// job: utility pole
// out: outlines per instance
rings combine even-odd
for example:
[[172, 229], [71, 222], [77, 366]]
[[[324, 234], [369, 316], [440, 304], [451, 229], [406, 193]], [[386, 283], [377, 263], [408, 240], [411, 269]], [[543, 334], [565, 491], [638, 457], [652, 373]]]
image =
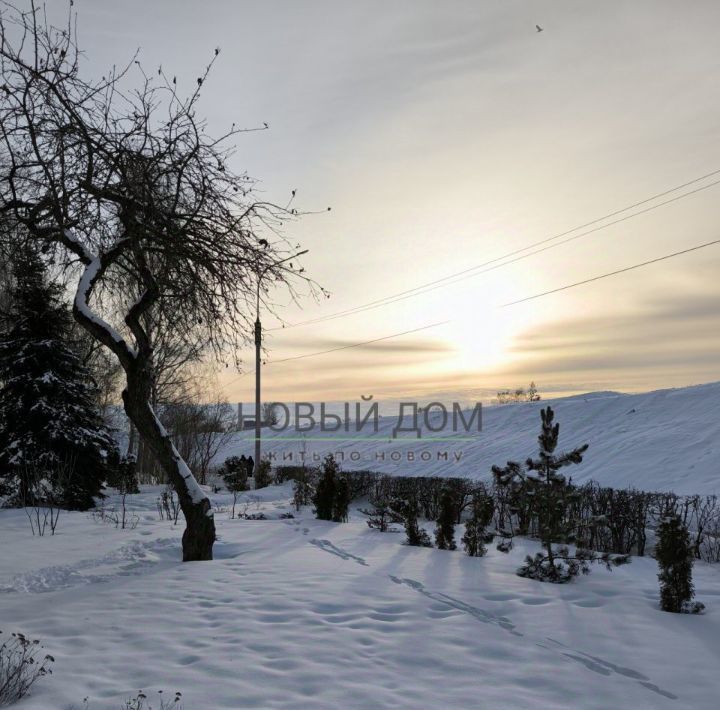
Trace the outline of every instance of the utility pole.
[[256, 362], [255, 369], [255, 468], [259, 467], [261, 452], [261, 344], [262, 340], [261, 329], [261, 324], [259, 314], [259, 289], [260, 279], [258, 279], [258, 301], [257, 312], [254, 329]]
[[256, 318], [254, 326], [255, 358], [255, 450], [254, 458], [255, 460], [255, 467], [259, 466], [261, 458], [261, 358], [262, 336], [262, 327], [260, 317], [260, 294], [262, 281], [267, 271], [289, 260], [306, 254], [309, 250], [306, 249], [278, 261], [272, 263], [257, 271], [256, 310]]

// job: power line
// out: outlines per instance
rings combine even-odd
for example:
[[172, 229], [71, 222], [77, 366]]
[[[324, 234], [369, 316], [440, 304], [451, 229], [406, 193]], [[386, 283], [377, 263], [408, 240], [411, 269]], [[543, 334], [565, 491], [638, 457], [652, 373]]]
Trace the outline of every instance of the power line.
[[[480, 270], [476, 270], [484, 265], [473, 267], [475, 273], [465, 273], [452, 281], [435, 285], [418, 292], [400, 296], [391, 300], [357, 308], [351, 312], [319, 319], [310, 323], [315, 323], [356, 314], [367, 311], [404, 300], [448, 286], [456, 284], [460, 282], [498, 269], [511, 264], [515, 263], [589, 235], [606, 228], [628, 220], [639, 215], [683, 198], [698, 191], [720, 184], [720, 179], [718, 181], [640, 211], [631, 214], [582, 233], [567, 237], [561, 241], [546, 245], [525, 254], [520, 254], [501, 263], [493, 263], [504, 256], [484, 263], [490, 265]], [[532, 247], [526, 247], [517, 251], [524, 251]], [[538, 244], [548, 241], [544, 240]]]
[[[456, 273], [400, 293], [329, 315], [287, 326], [287, 328], [318, 323], [360, 313], [433, 291], [508, 265], [610, 227], [689, 196], [719, 184], [720, 180], [714, 182], [608, 223], [526, 254], [520, 253], [528, 250], [576, 231], [579, 227], [542, 240]], [[586, 224], [591, 224], [608, 218], [605, 217]], [[619, 210], [612, 214], [617, 214], [625, 210]], [[652, 197], [642, 202], [650, 201]], [[521, 254], [511, 259], [509, 257]], [[507, 259], [502, 263], [495, 263]]]
[[610, 227], [680, 200], [720, 184], [720, 179], [664, 201], [555, 243], [526, 254], [521, 253], [562, 238], [584, 228], [604, 221], [629, 210], [648, 203], [720, 173], [720, 169], [712, 172], [647, 198], [563, 232], [543, 239], [485, 262], [416, 287], [350, 308], [323, 316], [269, 329], [279, 330], [315, 324], [364, 312], [433, 291], [508, 265]]
[[[504, 304], [498, 307], [504, 308], [560, 292], [627, 272], [716, 245], [720, 244], [720, 238], [682, 250], [626, 267], [570, 284]], [[374, 339], [317, 352], [271, 361], [266, 364], [270, 365], [296, 360], [314, 357], [378, 342], [437, 327], [450, 323], [452, 320], [445, 320], [410, 330], [400, 332]], [[248, 374], [252, 374], [254, 370], [242, 374], [225, 385], [229, 386]]]
[[[441, 326], [451, 322], [451, 320], [445, 320], [413, 329], [391, 334], [386, 336], [370, 340], [338, 347], [322, 351], [284, 358], [279, 360], [272, 360], [266, 363], [267, 366], [306, 358], [314, 357], [383, 341]], [[230, 386], [246, 375], [252, 374], [255, 370], [253, 370], [243, 373], [224, 385], [226, 387]]]
[[270, 361], [268, 364], [275, 364], [317, 356], [366, 345], [390, 339], [441, 326], [451, 322], [451, 320], [442, 321], [417, 328], [362, 342], [343, 346], [323, 351]]
[[714, 245], [720, 244], [720, 239], [718, 239], [647, 261], [643, 262], [574, 283], [511, 302], [503, 304], [501, 308], [512, 306], [566, 290], [613, 276], [633, 270], [692, 252]]

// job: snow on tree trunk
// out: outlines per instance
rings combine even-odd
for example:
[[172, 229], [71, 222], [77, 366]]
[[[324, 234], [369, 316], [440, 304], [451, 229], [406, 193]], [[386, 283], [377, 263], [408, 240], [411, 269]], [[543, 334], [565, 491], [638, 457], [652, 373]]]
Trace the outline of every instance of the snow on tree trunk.
[[[73, 316], [86, 330], [115, 354], [123, 367], [126, 377], [126, 387], [122, 394], [125, 411], [143, 441], [150, 447], [177, 494], [186, 522], [186, 528], [182, 537], [183, 561], [211, 560], [215, 534], [214, 518], [210, 501], [200, 487], [189, 468], [178, 452], [150, 404], [151, 380], [151, 347], [140, 338], [136, 348], [129, 346], [121, 335], [108, 323], [93, 312], [89, 304], [89, 299], [96, 281], [103, 273], [103, 254], [96, 257], [85, 253], [86, 269], [79, 281], [73, 308]], [[132, 331], [132, 307], [125, 318]]]
[[211, 560], [215, 533], [214, 517], [209, 499], [202, 490], [187, 465], [178, 452], [147, 400], [142, 382], [131, 370], [127, 372], [127, 386], [122, 395], [126, 413], [152, 451], [176, 492], [186, 521], [186, 528], [182, 538], [183, 550], [183, 561]]

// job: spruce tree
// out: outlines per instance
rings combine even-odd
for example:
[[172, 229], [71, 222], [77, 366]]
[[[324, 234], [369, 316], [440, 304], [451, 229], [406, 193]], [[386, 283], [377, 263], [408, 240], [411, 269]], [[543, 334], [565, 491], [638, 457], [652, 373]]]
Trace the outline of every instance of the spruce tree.
[[68, 310], [61, 299], [61, 288], [49, 282], [44, 265], [36, 253], [28, 247], [14, 265], [15, 282], [7, 325], [0, 335], [0, 486], [11, 504], [39, 502], [48, 494], [62, 507], [83, 510], [94, 506], [93, 497], [100, 495], [103, 482], [118, 458], [117, 447], [96, 406], [94, 383], [68, 341], [72, 321]]
[[655, 554], [660, 570], [658, 577], [660, 584], [660, 602], [662, 610], [670, 612], [699, 613], [705, 608], [700, 602], [692, 603], [694, 588], [692, 577], [693, 554], [689, 539], [689, 532], [677, 514], [671, 514], [662, 519], [657, 532], [658, 539], [655, 549]]
[[429, 535], [424, 529], [420, 527], [418, 520], [419, 514], [419, 509], [418, 504], [415, 498], [411, 498], [407, 500], [397, 500], [392, 503], [392, 507], [402, 518], [406, 535], [406, 542], [408, 546], [433, 547], [433, 544]]
[[324, 520], [333, 520], [333, 504], [335, 500], [336, 488], [339, 468], [337, 463], [332, 455], [328, 455], [323, 461], [319, 480], [317, 484], [313, 501], [317, 519]]
[[336, 478], [335, 491], [332, 509], [332, 520], [335, 522], [347, 522], [349, 513], [350, 493], [350, 489], [349, 482], [346, 475], [340, 474]]
[[470, 517], [466, 521], [464, 534], [462, 538], [463, 547], [468, 555], [480, 557], [485, 555], [487, 550], [485, 544], [492, 541], [493, 535], [487, 533], [486, 529], [492, 520], [494, 512], [494, 505], [491, 497], [481, 494], [476, 494], [473, 498]]
[[451, 490], [445, 488], [441, 494], [439, 505], [440, 506], [435, 533], [436, 544], [439, 549], [456, 550], [456, 545], [454, 537], [455, 533], [456, 506], [456, 502]]

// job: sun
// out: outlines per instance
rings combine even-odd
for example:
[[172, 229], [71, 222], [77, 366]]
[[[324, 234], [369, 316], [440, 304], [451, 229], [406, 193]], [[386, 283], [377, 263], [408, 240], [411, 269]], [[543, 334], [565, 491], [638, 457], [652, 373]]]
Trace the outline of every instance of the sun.
[[514, 357], [512, 353], [512, 345], [515, 339], [532, 325], [532, 313], [527, 309], [516, 309], [467, 304], [447, 326], [442, 335], [453, 344], [456, 353], [452, 365], [462, 371], [482, 370], [486, 372], [499, 369], [508, 364]]

